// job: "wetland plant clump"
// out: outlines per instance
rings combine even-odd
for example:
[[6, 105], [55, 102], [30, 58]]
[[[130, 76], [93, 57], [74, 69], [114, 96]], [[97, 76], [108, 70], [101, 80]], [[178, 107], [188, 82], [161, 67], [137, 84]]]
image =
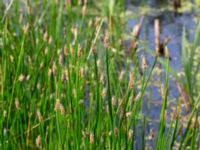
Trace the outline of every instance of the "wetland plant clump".
[[[11, 149], [171, 149], [198, 149], [200, 145], [200, 118], [199, 114], [200, 106], [199, 102], [200, 98], [200, 60], [200, 23], [196, 24], [196, 31], [192, 41], [187, 39], [187, 32], [183, 28], [181, 45], [182, 49], [182, 72], [177, 72], [171, 67], [169, 53], [167, 47], [168, 37], [161, 42], [160, 36], [161, 28], [159, 19], [155, 19], [155, 44], [155, 50], [149, 48], [146, 40], [139, 35], [145, 28], [145, 14], [143, 14], [140, 21], [134, 27], [131, 34], [127, 28], [128, 13], [126, 0], [93, 1], [89, 0], [52, 0], [48, 1], [42, 0], [10, 1], [0, 1], [0, 49], [0, 149], [4, 150]], [[173, 81], [177, 86], [179, 95], [173, 98], [170, 94], [170, 86], [171, 80], [170, 76], [174, 77]], [[155, 104], [153, 95], [158, 92], [160, 104]], [[156, 110], [157, 118], [152, 117], [151, 112]], [[160, 108], [154, 110], [155, 106]]]

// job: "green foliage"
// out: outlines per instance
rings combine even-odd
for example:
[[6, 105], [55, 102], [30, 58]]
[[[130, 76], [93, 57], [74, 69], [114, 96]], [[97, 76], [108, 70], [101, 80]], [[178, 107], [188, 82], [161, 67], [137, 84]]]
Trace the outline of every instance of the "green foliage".
[[[145, 100], [149, 93], [149, 88], [158, 63], [164, 64], [165, 79], [165, 83], [159, 82], [163, 86], [162, 109], [160, 113], [159, 124], [159, 128], [155, 135], [155, 139], [151, 141], [156, 149], [173, 149], [178, 144], [179, 149], [185, 148], [189, 146], [195, 150], [199, 136], [198, 120], [200, 80], [199, 69], [199, 57], [200, 25], [198, 25], [195, 37], [193, 42], [189, 43], [186, 38], [185, 30], [183, 31], [182, 50], [182, 59], [184, 76], [180, 77], [169, 66], [169, 60], [167, 59], [163, 62], [159, 59], [155, 59], [148, 68], [141, 67], [140, 59], [137, 52], [128, 53], [126, 44], [124, 46], [124, 34], [129, 35], [128, 31], [126, 31], [125, 0], [114, 0], [95, 2], [88, 0], [86, 5], [81, 1], [49, 0], [23, 1], [21, 5], [17, 0], [12, 3], [1, 18], [0, 29], [0, 115], [0, 149], [121, 149], [133, 149], [137, 147], [144, 150], [150, 144], [147, 140], [148, 134], [146, 130], [148, 124], [153, 121], [147, 116], [143, 112]], [[189, 97], [191, 108], [187, 120], [183, 122], [179, 106], [176, 109], [176, 116], [172, 119], [167, 119], [165, 115], [168, 107], [168, 79], [170, 72], [174, 75], [178, 83], [181, 84]], [[178, 131], [183, 123], [185, 124], [184, 131]], [[145, 47], [139, 40], [140, 47]], [[0, 7], [2, 7], [2, 2], [0, 2]]]

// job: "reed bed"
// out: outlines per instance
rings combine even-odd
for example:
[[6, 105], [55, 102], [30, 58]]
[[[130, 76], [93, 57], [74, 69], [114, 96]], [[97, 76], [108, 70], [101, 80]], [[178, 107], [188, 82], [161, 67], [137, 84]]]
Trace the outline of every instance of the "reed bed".
[[[169, 54], [163, 57], [159, 56], [159, 20], [155, 21], [156, 34], [155, 45], [156, 52], [150, 49], [138, 38], [144, 17], [133, 30], [130, 34], [126, 28], [126, 0], [116, 1], [112, 0], [95, 2], [94, 1], [46, 0], [25, 1], [13, 0], [6, 6], [1, 0], [0, 5], [3, 9], [0, 15], [0, 119], [0, 149], [126, 149], [198, 149], [200, 145], [199, 119], [200, 79], [199, 56], [200, 42], [200, 24], [198, 24], [192, 43], [187, 40], [187, 33], [183, 29], [182, 46], [182, 72], [178, 73], [169, 66]], [[148, 99], [149, 89], [158, 67], [163, 67], [165, 79], [159, 83], [162, 104], [159, 121], [155, 122], [145, 114], [143, 106], [145, 102], [149, 103], [153, 100]], [[177, 103], [174, 107], [174, 111], [169, 114], [167, 110], [168, 106], [169, 75], [174, 75], [181, 96], [176, 99]], [[150, 123], [157, 124], [158, 130], [150, 133], [147, 129]], [[155, 58], [148, 65], [145, 53], [150, 53]], [[146, 49], [142, 57], [138, 54], [139, 48]], [[128, 36], [130, 40], [129, 44], [125, 44]], [[182, 116], [186, 108], [187, 114]]]

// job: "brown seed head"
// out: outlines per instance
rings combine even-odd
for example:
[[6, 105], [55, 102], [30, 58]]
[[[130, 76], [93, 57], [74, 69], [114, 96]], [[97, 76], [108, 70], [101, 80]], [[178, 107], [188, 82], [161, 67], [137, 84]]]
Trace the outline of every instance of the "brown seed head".
[[59, 54], [59, 60], [58, 61], [60, 66], [63, 66], [64, 65], [64, 61], [63, 56], [62, 54]]
[[126, 115], [127, 119], [128, 118], [131, 116], [132, 112], [127, 112]]
[[154, 23], [155, 37], [155, 45], [156, 59], [159, 55], [160, 47], [160, 23], [158, 19], [156, 19]]
[[109, 46], [109, 33], [106, 33], [105, 37], [104, 38], [104, 46], [105, 48], [109, 48], [110, 44]]
[[5, 109], [3, 112], [3, 117], [6, 118], [7, 116], [7, 111]]
[[120, 73], [119, 78], [120, 82], [121, 81], [124, 79], [125, 71], [123, 69]]
[[39, 109], [37, 111], [37, 116], [40, 124], [43, 120], [43, 118]]
[[136, 103], [141, 97], [141, 92], [139, 92], [136, 96], [134, 100], [135, 100]]
[[83, 5], [82, 8], [82, 16], [85, 16], [86, 15], [86, 11], [87, 9], [86, 5]]
[[39, 134], [38, 137], [36, 139], [36, 145], [39, 150], [41, 147], [41, 136]]
[[135, 84], [134, 79], [133, 73], [131, 71], [129, 74], [129, 86], [128, 84], [129, 89], [133, 89]]
[[112, 96], [112, 106], [115, 107], [116, 105], [116, 100], [115, 96]]
[[131, 140], [132, 140], [133, 134], [134, 133], [132, 129], [130, 129], [128, 133], [128, 139]]
[[15, 106], [18, 111], [20, 109], [20, 105], [19, 100], [18, 98], [15, 98]]
[[92, 51], [95, 56], [97, 53], [96, 47], [95, 44], [92, 44]]
[[48, 42], [50, 44], [52, 44], [53, 40], [52, 36], [50, 36]]
[[71, 31], [73, 33], [74, 37], [74, 41], [78, 40], [77, 39], [78, 33], [78, 28], [77, 27], [73, 27]]
[[57, 72], [57, 67], [55, 62], [54, 61], [52, 68], [53, 75], [55, 76]]
[[48, 47], [46, 47], [44, 51], [44, 54], [47, 55], [48, 53]]
[[92, 133], [90, 133], [90, 144], [94, 144], [94, 134]]
[[148, 66], [146, 60], [146, 59], [143, 55], [142, 60], [142, 69], [145, 70], [146, 70]]
[[52, 69], [50, 67], [48, 70], [48, 77], [51, 77], [52, 73]]
[[162, 98], [164, 99], [165, 95], [165, 89], [164, 84], [161, 84], [161, 90], [160, 88]]
[[29, 24], [27, 23], [23, 28], [24, 35], [25, 34], [27, 34], [29, 29]]
[[117, 127], [115, 127], [114, 130], [114, 135], [117, 136], [118, 136], [119, 131]]
[[61, 115], [65, 115], [65, 110], [63, 105], [61, 103], [60, 106]]
[[81, 57], [81, 53], [82, 53], [80, 44], [78, 44], [78, 55], [77, 53], [78, 57], [79, 59]]
[[57, 99], [55, 104], [54, 111], [57, 112], [60, 108], [60, 104], [61, 106], [60, 102], [60, 101], [61, 100]]
[[67, 45], [65, 44], [63, 49], [65, 57], [66, 56], [68, 56]]
[[45, 43], [48, 39], [48, 32], [46, 31], [43, 35], [43, 40]]
[[85, 77], [84, 76], [84, 74], [85, 72], [83, 67], [81, 67], [79, 73], [81, 78]]
[[102, 91], [102, 95], [101, 93], [102, 97], [102, 99], [105, 99], [107, 91], [107, 89], [105, 87]]
[[14, 63], [14, 59], [13, 55], [10, 55], [10, 59], [11, 63]]
[[38, 91], [40, 91], [41, 87], [41, 85], [39, 81], [38, 82], [36, 86]]
[[20, 74], [19, 78], [17, 79], [21, 82], [24, 81], [25, 77], [23, 74]]

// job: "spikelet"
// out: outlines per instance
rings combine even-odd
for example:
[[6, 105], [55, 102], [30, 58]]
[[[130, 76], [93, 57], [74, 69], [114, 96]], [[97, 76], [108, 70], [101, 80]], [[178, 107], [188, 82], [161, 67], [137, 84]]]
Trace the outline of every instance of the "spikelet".
[[19, 100], [18, 98], [15, 98], [15, 106], [18, 111], [20, 109], [20, 105]]
[[155, 42], [155, 49], [156, 59], [159, 55], [160, 45], [160, 23], [158, 19], [155, 19], [154, 24], [154, 28], [155, 32], [154, 30], [155, 34], [155, 38], [154, 36], [155, 40], [154, 38]]
[[65, 110], [63, 105], [61, 103], [60, 106], [61, 115], [65, 115]]
[[107, 90], [107, 89], [105, 88], [103, 89], [101, 95], [103, 100], [106, 96]]
[[134, 133], [132, 129], [130, 129], [128, 133], [128, 139], [131, 140], [132, 140], [133, 134]]
[[114, 129], [114, 135], [117, 137], [119, 133], [119, 130], [116, 126]]
[[65, 44], [63, 49], [64, 53], [64, 56], [67, 57], [68, 56], [67, 45]]
[[61, 100], [57, 99], [55, 104], [54, 111], [57, 112], [60, 108], [60, 104], [61, 106], [60, 102], [60, 101]]
[[11, 63], [14, 63], [14, 59], [13, 55], [10, 55], [10, 59]]
[[181, 100], [183, 101], [183, 104], [185, 104], [186, 110], [188, 114], [190, 111], [190, 106], [189, 99], [183, 87], [179, 84], [177, 84], [177, 87], [179, 92], [181, 96]]
[[142, 56], [142, 67], [143, 71], [147, 69], [148, 67], [145, 56]]
[[90, 133], [90, 144], [94, 144], [94, 134], [92, 133]]
[[78, 44], [78, 50], [77, 54], [78, 58], [80, 58], [82, 53], [81, 46], [82, 45]]
[[48, 35], [47, 30], [43, 35], [43, 40], [45, 43], [48, 39]]
[[25, 77], [23, 74], [20, 74], [19, 78], [17, 79], [21, 82], [24, 81]]
[[41, 149], [41, 136], [39, 134], [36, 139], [36, 145], [38, 149]]
[[132, 37], [130, 45], [129, 52], [132, 53], [132, 50], [137, 50], [137, 41], [140, 34], [141, 29], [144, 17], [142, 16], [140, 20], [140, 23], [139, 23], [134, 26], [132, 31], [131, 34]]
[[86, 15], [87, 5], [87, 0], [84, 0], [82, 8], [82, 16], [85, 16]]
[[133, 89], [135, 84], [134, 77], [132, 72], [130, 72], [129, 75], [129, 82], [128, 86], [131, 91]]
[[49, 50], [48, 51], [48, 47], [46, 47], [44, 51], [44, 54], [47, 55]]
[[40, 124], [43, 120], [43, 118], [39, 109], [37, 111], [37, 116]]
[[29, 24], [27, 23], [24, 27], [23, 25], [23, 30], [24, 34], [27, 34], [29, 29]]
[[134, 37], [132, 38], [137, 40], [140, 34], [141, 29], [143, 22], [144, 16], [142, 16], [139, 23], [135, 25], [133, 29], [131, 35]]
[[3, 112], [3, 117], [6, 118], [7, 116], [7, 111], [5, 109]]
[[109, 48], [110, 47], [109, 42], [109, 34], [108, 31], [104, 37], [104, 41], [102, 42], [104, 42], [104, 46], [105, 48]]
[[123, 69], [120, 73], [119, 77], [119, 81], [123, 81], [125, 75], [125, 71]]
[[31, 1], [27, 0], [26, 1], [25, 5], [26, 3], [25, 7], [26, 5], [27, 14], [30, 15], [31, 15], [31, 9], [30, 2]]
[[115, 107], [116, 105], [116, 100], [115, 96], [112, 96], [112, 107]]
[[160, 90], [161, 94], [161, 96], [164, 100], [165, 94], [165, 89], [164, 84], [161, 84]]

